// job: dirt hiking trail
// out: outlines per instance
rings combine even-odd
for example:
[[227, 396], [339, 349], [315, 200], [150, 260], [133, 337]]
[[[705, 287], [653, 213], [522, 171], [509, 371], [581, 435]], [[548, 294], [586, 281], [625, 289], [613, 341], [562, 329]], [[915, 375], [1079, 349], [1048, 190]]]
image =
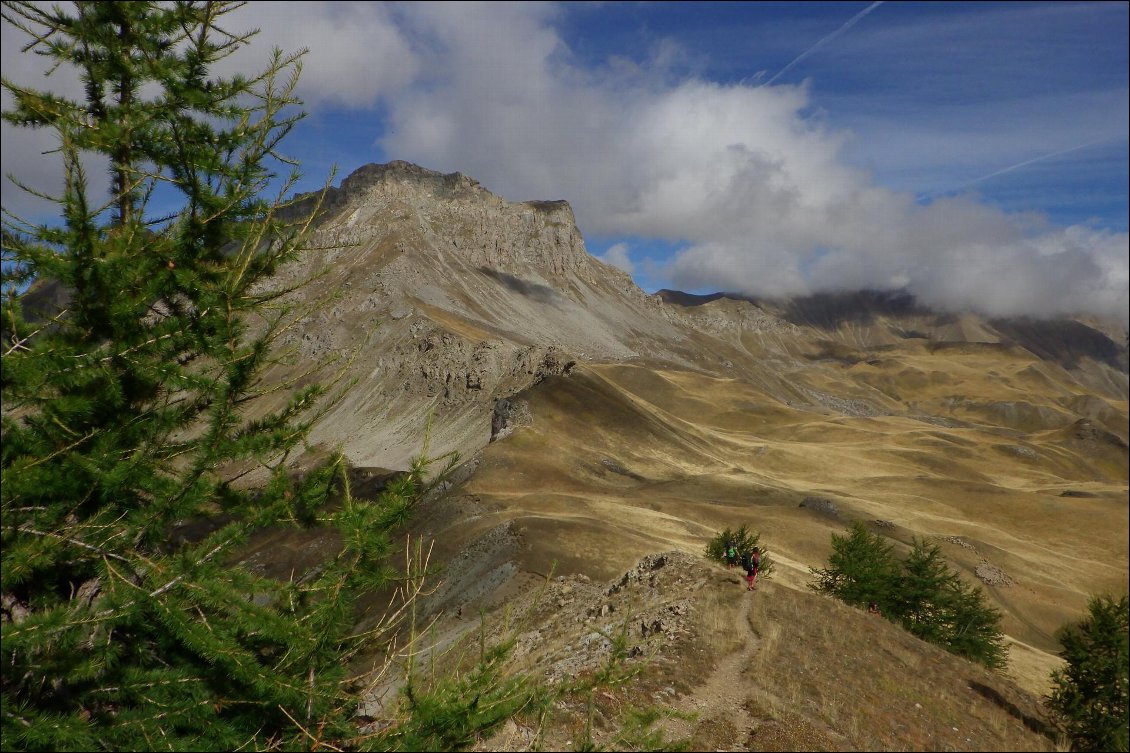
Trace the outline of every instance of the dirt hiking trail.
[[723, 578], [728, 587], [733, 588], [735, 605], [731, 627], [734, 636], [740, 637], [741, 643], [737, 649], [719, 658], [715, 667], [705, 682], [673, 704], [678, 714], [665, 720], [658, 725], [672, 741], [690, 739], [700, 724], [717, 724], [734, 727], [733, 741], [738, 747], [749, 737], [755, 726], [755, 720], [745, 708], [746, 699], [751, 683], [752, 660], [762, 643], [751, 627], [750, 616], [757, 600], [764, 597], [762, 590], [746, 591], [744, 575], [739, 577], [735, 587], [732, 574]]

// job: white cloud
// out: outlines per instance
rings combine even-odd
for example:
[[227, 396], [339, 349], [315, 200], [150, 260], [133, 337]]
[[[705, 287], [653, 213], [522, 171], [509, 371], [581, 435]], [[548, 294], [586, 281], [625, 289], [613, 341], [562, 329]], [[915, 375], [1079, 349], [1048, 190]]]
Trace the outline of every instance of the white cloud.
[[[369, 108], [414, 80], [419, 68], [417, 58], [387, 7], [371, 3], [309, 2], [252, 2], [223, 20], [221, 26], [236, 34], [261, 29], [249, 44], [214, 66], [214, 74], [257, 73], [265, 69], [273, 46], [287, 54], [310, 48], [302, 60], [303, 69], [297, 93], [309, 107]], [[64, 179], [61, 159], [50, 151], [58, 147], [57, 138], [50, 130], [29, 130], [4, 123], [0, 132], [4, 173], [17, 176], [32, 188], [52, 194], [60, 194]], [[48, 78], [44, 78], [46, 60], [41, 56], [19, 52], [28, 38], [7, 22], [2, 27], [2, 56], [4, 76], [17, 83], [44, 89], [81, 100], [84, 91], [74, 69], [62, 65]], [[3, 204], [6, 209], [31, 217], [54, 209], [3, 180]], [[106, 160], [89, 160], [88, 178], [94, 191], [108, 192], [109, 182]], [[4, 108], [11, 106], [11, 96], [4, 93]]]
[[634, 266], [630, 258], [630, 249], [626, 243], [620, 242], [614, 244], [607, 249], [604, 254], [595, 256], [596, 258], [629, 274], [634, 273]]
[[378, 3], [332, 2], [253, 2], [232, 16], [228, 23], [233, 29], [260, 28], [260, 34], [217, 69], [225, 73], [263, 68], [270, 47], [278, 47], [287, 54], [307, 48], [297, 94], [311, 107], [327, 105], [355, 108], [373, 106], [383, 97], [398, 91], [414, 79], [420, 69], [417, 56], [387, 7]]
[[[50, 130], [21, 128], [3, 121], [0, 125], [0, 159], [3, 165], [3, 178], [0, 183], [3, 205], [6, 210], [31, 221], [45, 209], [46, 203], [15, 186], [6, 176], [12, 175], [34, 190], [58, 197], [63, 191], [63, 162], [56, 151], [59, 147], [58, 137]], [[0, 24], [0, 51], [5, 79], [17, 85], [47, 90], [62, 96], [82, 98], [82, 83], [72, 70], [62, 66], [49, 77], [44, 76], [46, 69], [43, 58], [35, 54], [21, 52], [28, 39], [24, 33], [7, 23]], [[91, 162], [88, 166], [88, 178], [92, 186], [101, 189], [108, 189], [109, 179], [102, 162]], [[5, 111], [13, 106], [15, 98], [5, 89], [1, 101]]]

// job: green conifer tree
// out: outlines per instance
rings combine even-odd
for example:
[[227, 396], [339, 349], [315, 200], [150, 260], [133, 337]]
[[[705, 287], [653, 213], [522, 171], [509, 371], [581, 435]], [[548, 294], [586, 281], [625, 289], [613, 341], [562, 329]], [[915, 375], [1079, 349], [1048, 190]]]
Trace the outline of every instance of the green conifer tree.
[[951, 585], [950, 606], [947, 630], [942, 645], [952, 652], [993, 669], [1004, 669], [1007, 665], [1008, 649], [1001, 627], [1002, 614], [987, 604], [982, 589], [956, 578]]
[[[75, 100], [3, 80], [13, 106], [2, 115], [10, 124], [53, 131], [66, 176], [58, 223], [32, 224], [4, 212], [2, 416], [2, 705], [0, 723], [5, 748], [50, 750], [147, 749], [227, 750], [370, 745], [357, 736], [346, 666], [369, 636], [354, 634], [356, 597], [384, 582], [388, 535], [425, 488], [422, 460], [371, 503], [351, 498], [337, 455], [297, 479], [287, 467], [328, 395], [325, 386], [269, 387], [263, 376], [277, 361], [280, 336], [302, 316], [271, 275], [300, 252], [310, 218], [284, 221], [281, 202], [264, 198], [280, 170], [288, 174], [276, 196], [286, 196], [297, 176], [276, 148], [302, 114], [294, 111], [299, 58], [275, 52], [260, 75], [216, 77], [212, 67], [251, 38], [227, 31], [225, 15], [239, 5], [225, 2], [77, 2], [67, 7], [5, 2], [2, 18], [28, 33], [27, 51], [79, 72], [85, 96]], [[281, 580], [262, 577], [239, 565], [240, 546], [266, 527], [318, 525], [338, 543], [319, 568]], [[107, 200], [88, 186], [84, 157], [107, 159], [113, 187]], [[177, 522], [203, 518], [217, 522], [211, 533], [179, 543], [171, 535]], [[175, 209], [162, 215], [154, 197], [176, 195]], [[65, 292], [58, 306], [42, 293], [50, 284]]]
[[950, 571], [938, 546], [929, 544], [925, 539], [914, 538], [912, 549], [903, 561], [889, 615], [893, 619], [900, 622], [914, 634], [926, 640], [937, 643], [941, 642], [944, 636], [944, 620], [948, 606], [947, 599], [951, 585], [958, 576]]
[[816, 579], [812, 587], [815, 591], [831, 595], [853, 606], [865, 606], [875, 601], [882, 610], [887, 610], [892, 603], [893, 591], [897, 584], [900, 570], [900, 563], [893, 553], [893, 546], [880, 535], [870, 533], [862, 522], [856, 521], [846, 536], [832, 535], [832, 551], [827, 568], [811, 570]]
[[1110, 596], [1093, 597], [1088, 604], [1088, 614], [1084, 619], [1061, 630], [1058, 636], [1063, 648], [1060, 654], [1068, 665], [1052, 674], [1053, 689], [1047, 704], [1059, 717], [1071, 741], [1073, 750], [1090, 751], [1126, 751], [1128, 747], [1128, 730], [1130, 719], [1130, 598], [1124, 595], [1117, 600]]
[[1003, 668], [1007, 662], [1007, 648], [1000, 628], [1001, 614], [985, 603], [982, 589], [964, 583], [958, 574], [950, 569], [936, 544], [929, 544], [923, 539], [915, 539], [911, 551], [903, 561], [889, 616], [917, 636], [991, 668]]
[[947, 565], [939, 547], [915, 538], [911, 551], [901, 561], [893, 555], [893, 546], [878, 535], [869, 533], [863, 523], [855, 522], [846, 536], [832, 535], [833, 551], [827, 568], [811, 570], [815, 577], [812, 588], [857, 606], [878, 602], [883, 615], [919, 637], [993, 669], [1003, 668], [1007, 662], [1007, 648], [1000, 628], [1001, 614], [986, 603], [981, 588], [967, 584]]

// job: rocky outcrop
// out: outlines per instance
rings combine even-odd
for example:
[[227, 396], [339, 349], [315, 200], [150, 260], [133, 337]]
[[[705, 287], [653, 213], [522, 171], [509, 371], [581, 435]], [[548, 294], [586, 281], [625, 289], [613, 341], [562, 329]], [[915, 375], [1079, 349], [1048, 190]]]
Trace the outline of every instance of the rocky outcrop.
[[[710, 568], [700, 560], [683, 552], [671, 551], [647, 556], [611, 583], [600, 584], [583, 575], [560, 576], [550, 582], [541, 597], [543, 614], [548, 618], [537, 627], [517, 637], [515, 652], [518, 657], [532, 658], [551, 684], [594, 670], [607, 663], [613, 649], [612, 637], [627, 623], [624, 635], [626, 658], [630, 661], [651, 659], [666, 652], [675, 652], [679, 644], [692, 641], [697, 610], [693, 594], [702, 589], [711, 576]], [[577, 626], [584, 626], [589, 629], [577, 636]], [[568, 642], [560, 640], [564, 634], [574, 639]]]
[[1127, 449], [1127, 442], [1120, 437], [1098, 426], [1094, 421], [1084, 418], [1076, 421], [1071, 427], [1071, 434], [1077, 441], [1088, 443], [1100, 443], [1124, 450]]

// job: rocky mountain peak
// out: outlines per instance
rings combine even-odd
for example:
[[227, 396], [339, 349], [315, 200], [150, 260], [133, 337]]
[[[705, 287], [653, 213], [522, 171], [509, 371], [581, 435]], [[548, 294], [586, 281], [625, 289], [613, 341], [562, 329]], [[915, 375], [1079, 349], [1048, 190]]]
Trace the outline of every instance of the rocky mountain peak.
[[355, 170], [342, 181], [340, 190], [350, 197], [360, 197], [374, 189], [386, 191], [393, 186], [410, 187], [438, 198], [451, 198], [458, 195], [472, 195], [478, 192], [490, 195], [476, 180], [458, 172], [445, 174], [402, 160], [395, 160], [384, 164], [370, 163]]
[[325, 242], [367, 245], [395, 231], [402, 242], [420, 249], [428, 248], [463, 264], [513, 274], [534, 271], [539, 274], [592, 276], [593, 261], [587, 252], [570, 205], [564, 200], [510, 202], [481, 186], [477, 180], [457, 172], [445, 174], [397, 159], [386, 164], [368, 164], [352, 172], [338, 187], [327, 192], [320, 231]]
[[[355, 368], [366, 388], [350, 395], [312, 434], [314, 442], [339, 436], [364, 437], [351, 443], [351, 461], [401, 468], [418, 450], [426, 415], [445, 427], [434, 435], [432, 448], [440, 453], [454, 449], [467, 458], [521, 418], [518, 406], [491, 427], [496, 403], [589, 359], [620, 361], [649, 357], [685, 359], [679, 345], [690, 334], [623, 272], [589, 255], [569, 204], [561, 200], [507, 201], [461, 173], [445, 174], [402, 161], [362, 166], [326, 192], [310, 243], [311, 252], [286, 270], [285, 283], [316, 277], [300, 294], [309, 300], [333, 297], [334, 304], [318, 311], [283, 339], [306, 358], [316, 359], [366, 343]], [[295, 211], [309, 211], [314, 197], [300, 197]], [[379, 337], [371, 334], [379, 321]]]

